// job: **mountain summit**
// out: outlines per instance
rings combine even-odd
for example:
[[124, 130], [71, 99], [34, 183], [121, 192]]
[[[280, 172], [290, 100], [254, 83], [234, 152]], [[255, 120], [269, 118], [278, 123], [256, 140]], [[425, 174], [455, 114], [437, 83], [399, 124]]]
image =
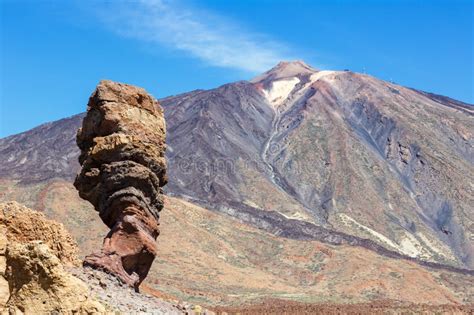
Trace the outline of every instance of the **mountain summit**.
[[278, 107], [293, 93], [304, 90], [317, 80], [322, 76], [328, 73], [327, 71], [319, 71], [311, 67], [302, 61], [298, 61], [286, 62], [282, 61], [277, 65], [275, 67], [251, 80], [255, 85], [263, 94], [268, 101], [274, 108]]
[[276, 66], [262, 74], [252, 79], [250, 82], [256, 83], [266, 81], [276, 80], [284, 78], [297, 77], [305, 75], [310, 75], [318, 71], [318, 70], [308, 65], [304, 62], [300, 60], [294, 61], [283, 61], [279, 62]]

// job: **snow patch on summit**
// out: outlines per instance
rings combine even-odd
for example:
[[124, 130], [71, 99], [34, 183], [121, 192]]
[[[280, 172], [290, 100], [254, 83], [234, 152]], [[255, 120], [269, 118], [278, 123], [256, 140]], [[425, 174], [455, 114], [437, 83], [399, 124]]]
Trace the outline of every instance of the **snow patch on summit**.
[[319, 71], [314, 73], [309, 76], [309, 79], [301, 89], [299, 89], [298, 94], [299, 92], [301, 97], [302, 96], [304, 92], [316, 82], [319, 81], [324, 81], [330, 84], [334, 83], [335, 81], [336, 76], [338, 73], [338, 71], [322, 70], [324, 71]]
[[271, 88], [268, 90], [263, 90], [263, 92], [268, 101], [275, 107], [280, 105], [287, 99], [289, 95], [295, 87], [300, 81], [298, 78], [294, 77], [292, 78], [285, 79], [272, 82]]
[[326, 78], [328, 75], [336, 73], [336, 71], [322, 70], [324, 71], [319, 71], [315, 73], [310, 76], [310, 82], [313, 83], [319, 80], [324, 78], [329, 79], [330, 82], [332, 78]]

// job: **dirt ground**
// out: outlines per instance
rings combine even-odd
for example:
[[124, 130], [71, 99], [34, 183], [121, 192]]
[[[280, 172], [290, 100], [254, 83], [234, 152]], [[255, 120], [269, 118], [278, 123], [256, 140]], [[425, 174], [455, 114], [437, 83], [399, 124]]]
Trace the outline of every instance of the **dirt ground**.
[[432, 314], [436, 313], [449, 314], [474, 314], [474, 304], [468, 305], [442, 305], [438, 306], [422, 304], [420, 305], [405, 305], [390, 301], [380, 301], [372, 303], [348, 304], [307, 304], [289, 301], [277, 300], [269, 300], [259, 304], [239, 307], [219, 307], [212, 309], [218, 314], [260, 315], [279, 314], [284, 315], [289, 314], [293, 315], [302, 314], [326, 314], [330, 315], [341, 314], [417, 314]]

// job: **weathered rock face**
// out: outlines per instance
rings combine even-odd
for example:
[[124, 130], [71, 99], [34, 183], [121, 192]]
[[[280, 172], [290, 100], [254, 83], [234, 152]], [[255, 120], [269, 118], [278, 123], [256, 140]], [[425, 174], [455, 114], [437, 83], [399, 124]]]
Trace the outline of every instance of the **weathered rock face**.
[[89, 101], [87, 114], [77, 136], [77, 143], [82, 152], [79, 158], [82, 169], [74, 183], [82, 198], [92, 203], [103, 221], [111, 230], [105, 238], [101, 252], [87, 256], [84, 262], [86, 266], [100, 269], [115, 275], [127, 284], [137, 289], [148, 273], [157, 251], [155, 241], [159, 233], [158, 225], [159, 213], [163, 207], [162, 187], [166, 184], [165, 137], [165, 123], [162, 110], [156, 99], [146, 93], [144, 89], [109, 81], [101, 81]]
[[8, 202], [0, 204], [0, 229], [2, 237], [10, 242], [27, 243], [33, 241], [41, 241], [49, 247], [52, 253], [60, 259], [64, 263], [70, 265], [79, 265], [80, 262], [77, 257], [78, 253], [78, 249], [77, 244], [62, 224], [48, 219], [41, 213], [30, 209], [16, 202]]
[[7, 312], [11, 314], [82, 313], [91, 313], [104, 312], [105, 308], [98, 302], [90, 298], [89, 288], [84, 282], [70, 274], [66, 268], [74, 266], [78, 263], [77, 255], [77, 245], [61, 224], [47, 219], [43, 214], [32, 210], [14, 202], [0, 204], [0, 312]]
[[17, 243], [8, 246], [6, 253], [6, 276], [10, 289], [10, 295], [7, 307], [11, 313], [41, 314], [54, 312], [67, 313], [84, 313], [88, 314], [100, 312], [104, 312], [105, 308], [99, 303], [89, 298], [89, 290], [86, 284], [66, 271], [61, 261], [55, 256], [47, 245], [40, 241], [33, 241], [25, 244]]

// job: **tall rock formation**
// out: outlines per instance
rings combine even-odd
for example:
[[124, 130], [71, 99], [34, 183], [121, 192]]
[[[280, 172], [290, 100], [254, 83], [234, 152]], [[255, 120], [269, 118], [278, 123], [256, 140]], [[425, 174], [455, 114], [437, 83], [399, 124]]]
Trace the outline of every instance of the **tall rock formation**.
[[162, 110], [158, 102], [143, 89], [109, 81], [101, 81], [89, 100], [87, 114], [77, 135], [77, 143], [81, 151], [79, 159], [82, 169], [76, 179], [74, 184], [82, 198], [92, 203], [105, 224], [111, 229], [104, 241], [102, 250], [86, 257], [84, 265], [103, 270], [114, 275], [137, 290], [140, 284], [146, 276], [157, 253], [157, 249], [155, 241], [159, 234], [159, 213], [163, 207], [163, 199], [162, 188], [166, 183], [165, 139], [166, 129]]

